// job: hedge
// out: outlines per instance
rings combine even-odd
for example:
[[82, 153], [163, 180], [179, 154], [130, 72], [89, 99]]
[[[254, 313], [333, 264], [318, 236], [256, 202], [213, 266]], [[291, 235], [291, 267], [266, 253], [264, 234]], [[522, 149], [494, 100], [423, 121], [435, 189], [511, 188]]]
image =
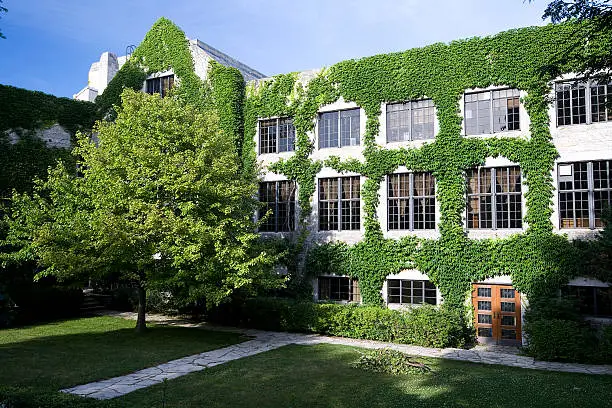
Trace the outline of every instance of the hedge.
[[440, 348], [451, 347], [462, 347], [473, 341], [473, 334], [458, 312], [426, 305], [406, 311], [400, 311], [374, 306], [364, 306], [349, 304], [317, 303], [276, 298], [252, 298], [239, 305], [227, 304], [220, 307], [209, 314], [209, 320], [223, 324], [237, 325], [266, 330], [313, 333], [352, 338], [374, 340]]

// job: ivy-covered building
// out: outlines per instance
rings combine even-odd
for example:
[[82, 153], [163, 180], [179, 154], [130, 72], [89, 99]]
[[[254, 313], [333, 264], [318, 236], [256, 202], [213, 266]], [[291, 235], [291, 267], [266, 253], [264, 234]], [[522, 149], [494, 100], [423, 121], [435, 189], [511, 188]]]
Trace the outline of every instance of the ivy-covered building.
[[223, 130], [234, 139], [246, 173], [261, 172], [259, 198], [262, 203], [260, 232], [268, 238], [282, 240], [297, 254], [287, 267], [293, 279], [313, 283], [313, 299], [385, 305], [396, 308], [428, 303], [466, 309], [481, 341], [522, 341], [522, 315], [528, 299], [568, 290], [580, 297], [586, 314], [600, 318], [612, 317], [612, 292], [609, 272], [588, 268], [583, 255], [587, 246], [576, 241], [594, 239], [602, 226], [601, 209], [612, 204], [612, 110], [607, 103], [612, 97], [612, 85], [576, 77], [585, 55], [605, 55], [611, 53], [612, 36], [587, 32], [584, 25], [552, 25], [511, 30], [489, 37], [467, 39], [389, 54], [345, 61], [324, 69], [251, 80], [230, 65], [209, 64], [205, 75], [198, 71], [199, 62], [181, 30], [162, 18], [132, 55], [128, 68], [122, 67], [102, 95], [103, 103], [115, 100], [123, 85], [160, 93], [173, 85], [190, 98], [197, 98], [197, 86], [210, 85]]

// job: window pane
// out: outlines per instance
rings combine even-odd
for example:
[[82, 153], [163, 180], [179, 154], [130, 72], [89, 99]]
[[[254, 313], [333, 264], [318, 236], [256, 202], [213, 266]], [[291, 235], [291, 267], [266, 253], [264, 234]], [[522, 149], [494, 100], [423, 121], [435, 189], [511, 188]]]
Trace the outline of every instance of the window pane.
[[607, 117], [606, 112], [606, 85], [601, 85], [594, 84], [590, 86], [591, 102], [591, 122], [602, 122], [606, 121]]
[[360, 143], [360, 109], [353, 109], [339, 112], [340, 118], [340, 126], [341, 146], [358, 146]]
[[586, 88], [584, 84], [581, 83], [571, 84], [571, 112], [572, 124], [581, 124], [586, 123]]
[[556, 84], [556, 95], [557, 117], [557, 126], [567, 125], [571, 125], [571, 101], [570, 94], [571, 86], [568, 84]]
[[279, 119], [279, 152], [295, 151], [295, 129], [293, 124], [293, 120], [289, 118]]
[[410, 103], [397, 103], [395, 104], [388, 104], [386, 116], [387, 124], [387, 141], [392, 142], [407, 141], [411, 140], [410, 135]]
[[277, 120], [276, 119], [272, 120], [263, 120], [259, 121], [260, 145], [260, 154], [272, 153], [276, 153], [277, 149], [276, 145], [277, 141]]
[[412, 102], [412, 127], [411, 132], [413, 140], [425, 140], [434, 138], [434, 129], [435, 111], [432, 99], [424, 100]]
[[513, 130], [519, 130], [520, 126], [519, 117], [519, 91], [515, 89], [507, 89], [509, 90], [493, 91], [493, 120], [494, 132], [499, 132]]
[[339, 143], [338, 130], [338, 117], [339, 113], [337, 112], [331, 112], [321, 113], [319, 119], [319, 148], [338, 147]]

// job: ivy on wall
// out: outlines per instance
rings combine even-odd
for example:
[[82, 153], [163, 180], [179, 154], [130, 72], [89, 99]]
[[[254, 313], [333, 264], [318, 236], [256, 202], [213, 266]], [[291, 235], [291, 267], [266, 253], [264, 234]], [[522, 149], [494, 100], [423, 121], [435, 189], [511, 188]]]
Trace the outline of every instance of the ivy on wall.
[[[66, 98], [60, 98], [44, 93], [4, 85], [0, 85], [0, 152], [0, 205], [11, 196], [13, 189], [19, 192], [32, 192], [35, 177], [45, 179], [48, 167], [55, 165], [60, 158], [66, 162], [74, 162], [69, 150], [58, 148], [48, 148], [45, 142], [35, 135], [36, 130], [46, 128], [56, 124], [60, 125], [74, 136], [77, 131], [91, 129], [96, 118], [96, 106], [89, 102], [77, 101]], [[11, 144], [7, 133], [9, 129], [18, 134], [18, 140]]]
[[179, 81], [174, 93], [195, 106], [203, 106], [207, 100], [207, 87], [200, 78], [196, 75], [192, 58], [189, 48], [189, 42], [182, 30], [171, 21], [162, 17], [156, 21], [129, 59], [121, 68], [110, 82], [104, 92], [95, 99], [102, 117], [109, 113], [112, 106], [120, 104], [121, 100], [120, 95], [125, 87], [137, 90], [142, 89], [143, 84], [148, 75], [172, 69]]
[[0, 85], [0, 132], [12, 129], [24, 129], [31, 130], [48, 127], [54, 124], [58, 123], [74, 135], [77, 130], [91, 128], [96, 118], [96, 109], [94, 104], [88, 102], [78, 101], [66, 98], [61, 98], [41, 92], [28, 90], [5, 85]]
[[[339, 243], [315, 245], [309, 252], [306, 264], [306, 273], [332, 272], [359, 278], [364, 303], [382, 304], [380, 292], [386, 276], [408, 268], [416, 268], [425, 273], [440, 289], [447, 305], [461, 308], [473, 282], [497, 275], [511, 275], [516, 288], [523, 293], [536, 296], [554, 289], [579, 271], [580, 250], [564, 236], [554, 234], [551, 219], [554, 188], [551, 175], [557, 152], [551, 139], [548, 114], [550, 83], [559, 73], [576, 71], [584, 54], [609, 53], [612, 38], [609, 34], [584, 40], [584, 25], [566, 24], [512, 30], [490, 37], [468, 39], [390, 54], [342, 62], [331, 67], [306, 84], [297, 83], [297, 74], [281, 75], [252, 86], [247, 92], [245, 123], [244, 158], [247, 165], [255, 166], [254, 140], [258, 118], [290, 115], [294, 119], [297, 141], [296, 152], [291, 158], [273, 163], [268, 169], [298, 182], [302, 228], [310, 215], [316, 175], [324, 165], [341, 172], [354, 172], [366, 177], [362, 189], [365, 236], [363, 241], [351, 246]], [[505, 157], [521, 166], [524, 179], [527, 212], [524, 216], [527, 230], [504, 239], [468, 240], [462, 221], [466, 203], [465, 170], [484, 164], [488, 157]], [[380, 205], [379, 189], [386, 175], [400, 167], [405, 166], [409, 171], [430, 171], [436, 179], [436, 197], [440, 210], [439, 239], [432, 240], [409, 237], [398, 240], [385, 239], [375, 210]], [[522, 102], [530, 118], [529, 132], [520, 137], [464, 137], [461, 131], [460, 100], [465, 90], [500, 85], [521, 89], [528, 93]], [[363, 108], [367, 118], [363, 140], [363, 160], [332, 157], [323, 163], [310, 159], [314, 146], [306, 134], [313, 129], [318, 109], [341, 98]], [[430, 97], [436, 106], [439, 129], [434, 141], [419, 148], [391, 148], [376, 144], [382, 103]], [[572, 44], [575, 55], [560, 54], [559, 44]]]

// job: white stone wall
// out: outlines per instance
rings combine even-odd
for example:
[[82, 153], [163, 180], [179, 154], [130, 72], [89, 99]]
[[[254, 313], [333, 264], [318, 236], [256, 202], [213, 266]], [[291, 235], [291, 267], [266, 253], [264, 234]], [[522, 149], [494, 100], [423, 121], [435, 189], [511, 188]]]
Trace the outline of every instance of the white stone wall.
[[[612, 122], [556, 127], [556, 111], [553, 103], [550, 107], [549, 114], [551, 122], [550, 129], [553, 142], [559, 153], [556, 163], [574, 162], [578, 161], [612, 159]], [[309, 238], [320, 242], [339, 241], [355, 243], [363, 239], [363, 200], [362, 204], [362, 229], [357, 231], [318, 231], [318, 182], [312, 200], [312, 209], [309, 226], [311, 233]], [[439, 237], [438, 225], [440, 218], [439, 203], [436, 199], [436, 229], [419, 231], [391, 231], [387, 229], [387, 195], [386, 180], [382, 181], [379, 192], [380, 198], [377, 214], [385, 237], [398, 238], [408, 235], [435, 239]], [[362, 139], [362, 146], [318, 149], [318, 125], [308, 135], [315, 147], [311, 157], [315, 160], [324, 160], [334, 155], [344, 159], [354, 158], [362, 161], [363, 137], [366, 121], [365, 112], [361, 110], [360, 123]], [[555, 232], [565, 234], [571, 239], [580, 238], [594, 238], [598, 231], [587, 229], [559, 229], [556, 164], [552, 174], [555, 188], [552, 221]], [[524, 221], [522, 229], [481, 229], [465, 230], [470, 239], [501, 238], [526, 231], [527, 225]], [[400, 147], [419, 147], [431, 141], [419, 141], [392, 143], [386, 143], [386, 109], [382, 103], [380, 121], [380, 133], [375, 140], [380, 146], [392, 149]], [[472, 138], [484, 138], [493, 136], [525, 138], [530, 138], [530, 119], [522, 103], [520, 109], [520, 131], [511, 131], [488, 135], [466, 136]], [[281, 158], [288, 159], [294, 152], [284, 152], [279, 154], [258, 154], [258, 160], [263, 168]], [[358, 107], [354, 102], [346, 102], [341, 99], [335, 103], [322, 107], [319, 112], [325, 112]], [[428, 278], [418, 271], [407, 270], [388, 277], [421, 280]], [[517, 164], [503, 157], [486, 159], [485, 167], [509, 166]], [[342, 175], [332, 169], [324, 167], [316, 179]], [[299, 74], [298, 81], [305, 83], [320, 71], [314, 70]], [[284, 180], [284, 176], [265, 171], [263, 178], [265, 181]], [[509, 276], [488, 279], [487, 283], [513, 284]], [[525, 195], [529, 188], [523, 182], [522, 186], [523, 200], [523, 217], [527, 211]], [[522, 311], [528, 306], [528, 300], [525, 295], [521, 295]], [[464, 103], [463, 96], [459, 102], [461, 116], [463, 116]], [[259, 153], [259, 130], [257, 128], [255, 144]], [[380, 295], [386, 300], [386, 282]], [[439, 130], [439, 123], [435, 122], [435, 135]], [[405, 172], [407, 168], [399, 167], [396, 172]], [[525, 92], [521, 92], [521, 97], [527, 96]], [[398, 305], [388, 305], [394, 309]]]
[[[34, 135], [44, 141], [49, 148], [60, 148], [69, 149], [72, 147], [71, 140], [71, 135], [68, 131], [58, 124], [55, 124], [48, 128], [35, 130]], [[10, 130], [5, 132], [7, 133], [10, 143], [16, 143], [20, 138], [19, 133], [13, 130]]]
[[[556, 127], [556, 111], [552, 103], [549, 110], [551, 121], [550, 131], [553, 141], [559, 153], [558, 163], [592, 160], [612, 159], [612, 123], [600, 123]], [[362, 152], [366, 118], [362, 108], [360, 120], [362, 146], [318, 149], [318, 125], [308, 134], [315, 147], [310, 157], [314, 160], [324, 160], [333, 155], [345, 159], [353, 158], [363, 160]], [[408, 231], [387, 231], [387, 195], [386, 180], [382, 181], [380, 191], [380, 203], [377, 213], [385, 237], [394, 238], [410, 235], [426, 238], [439, 238], [438, 230]], [[317, 231], [317, 190], [312, 198], [312, 222], [311, 229], [315, 239], [322, 241], [339, 240], [351, 243], [357, 242], [363, 238], [363, 228], [359, 231]], [[555, 189], [552, 222], [556, 232], [566, 234], [571, 238], [594, 238], [598, 231], [587, 229], [559, 229], [558, 194]], [[384, 104], [381, 105], [380, 132], [376, 139], [378, 145], [392, 149], [400, 147], [419, 147], [432, 141], [419, 141], [386, 143], [386, 117]], [[520, 131], [511, 131], [485, 135], [465, 136], [472, 138], [484, 138], [494, 136], [506, 137], [529, 138], [530, 119], [522, 103], [520, 109]], [[527, 224], [523, 222], [523, 229], [466, 229], [469, 238], [475, 239], [507, 237], [526, 230]], [[294, 152], [284, 152], [279, 154], [258, 154], [258, 162], [265, 167], [281, 158], [288, 159]], [[341, 100], [323, 107], [318, 112], [325, 112], [359, 107], [354, 103]], [[486, 159], [485, 167], [508, 166], [517, 164], [503, 157]], [[323, 168], [316, 178], [334, 177], [342, 175], [331, 168]], [[318, 70], [301, 73], [298, 79], [304, 83], [317, 74]], [[284, 178], [270, 173], [264, 173], [264, 180], [269, 181]], [[523, 217], [527, 210], [525, 196], [528, 188], [523, 182]], [[439, 203], [436, 199], [436, 226], [440, 218]], [[556, 166], [552, 173], [554, 186], [557, 186]], [[257, 128], [255, 144], [259, 153], [259, 133]], [[463, 114], [464, 102], [462, 97], [459, 103], [461, 116]], [[401, 167], [396, 170], [397, 174], [407, 170]], [[439, 126], [436, 120], [435, 133], [439, 132]], [[485, 90], [504, 88], [502, 87], [490, 87]], [[481, 89], [471, 89], [466, 92], [477, 91]], [[521, 97], [527, 96], [525, 92], [521, 92]], [[355, 175], [347, 173], [343, 175]]]

